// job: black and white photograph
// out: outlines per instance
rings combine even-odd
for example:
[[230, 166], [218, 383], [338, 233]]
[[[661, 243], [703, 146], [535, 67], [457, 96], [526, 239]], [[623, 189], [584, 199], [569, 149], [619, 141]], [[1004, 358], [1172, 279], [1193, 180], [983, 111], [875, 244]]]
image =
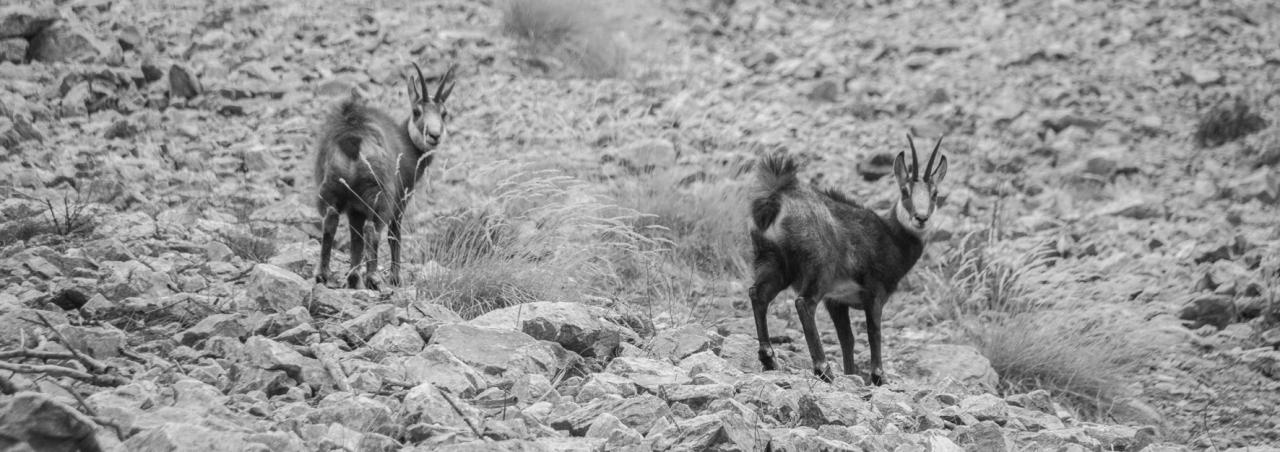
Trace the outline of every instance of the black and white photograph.
[[0, 0], [0, 452], [617, 451], [809, 452], [1280, 452], [1280, 1], [1263, 0]]

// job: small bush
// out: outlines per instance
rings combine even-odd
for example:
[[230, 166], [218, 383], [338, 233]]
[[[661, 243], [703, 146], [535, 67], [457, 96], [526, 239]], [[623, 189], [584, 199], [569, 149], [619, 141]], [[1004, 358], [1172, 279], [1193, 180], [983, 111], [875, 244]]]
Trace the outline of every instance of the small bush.
[[[436, 232], [413, 245], [424, 261], [433, 262], [415, 284], [419, 295], [434, 299], [458, 312], [465, 318], [473, 318], [491, 310], [531, 301], [579, 300], [588, 296], [610, 295], [626, 285], [620, 270], [622, 264], [651, 261], [657, 247], [652, 240], [637, 233], [629, 224], [638, 214], [606, 203], [590, 193], [583, 182], [554, 171], [525, 172], [517, 170], [488, 187], [480, 187], [481, 195], [475, 205], [454, 212], [437, 221]], [[480, 173], [498, 173], [501, 165], [493, 165]], [[486, 175], [478, 175], [468, 180], [484, 180]]]
[[583, 0], [507, 0], [503, 7], [502, 24], [503, 33], [520, 41], [520, 51], [536, 59], [549, 59], [574, 67], [584, 76], [595, 78], [625, 77], [629, 57], [625, 47], [611, 35], [609, 25], [603, 22], [603, 10], [594, 2]]
[[1236, 100], [1232, 105], [1216, 107], [1201, 117], [1195, 133], [1195, 139], [1201, 147], [1216, 147], [1262, 130], [1267, 127], [1268, 121], [1257, 113], [1252, 111], [1242, 100]]

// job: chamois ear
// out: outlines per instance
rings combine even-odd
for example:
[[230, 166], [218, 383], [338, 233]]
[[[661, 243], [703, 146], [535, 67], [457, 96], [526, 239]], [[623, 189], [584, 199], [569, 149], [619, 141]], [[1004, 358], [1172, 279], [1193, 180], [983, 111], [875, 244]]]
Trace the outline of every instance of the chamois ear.
[[435, 102], [442, 103], [446, 101], [455, 86], [454, 76], [457, 66], [455, 65], [451, 65], [441, 79], [435, 97]]
[[421, 95], [418, 91], [418, 81], [414, 79], [414, 74], [406, 72], [405, 77], [404, 75], [408, 95], [411, 103], [418, 103], [421, 99]]
[[938, 184], [944, 179], [947, 172], [948, 164], [945, 155], [939, 156], [940, 160], [937, 167], [933, 171], [930, 176], [931, 180], [930, 181], [934, 184]]
[[895, 178], [900, 188], [905, 188], [912, 180], [908, 171], [905, 160], [905, 152], [900, 152], [895, 159], [893, 165]]

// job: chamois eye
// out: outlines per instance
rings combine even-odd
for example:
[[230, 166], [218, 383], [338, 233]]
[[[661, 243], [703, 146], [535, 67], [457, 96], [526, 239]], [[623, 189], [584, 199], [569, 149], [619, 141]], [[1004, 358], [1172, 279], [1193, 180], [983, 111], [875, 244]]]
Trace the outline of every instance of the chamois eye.
[[415, 107], [412, 111], [413, 117], [416, 119], [420, 117], [422, 112], [421, 113], [421, 109]]

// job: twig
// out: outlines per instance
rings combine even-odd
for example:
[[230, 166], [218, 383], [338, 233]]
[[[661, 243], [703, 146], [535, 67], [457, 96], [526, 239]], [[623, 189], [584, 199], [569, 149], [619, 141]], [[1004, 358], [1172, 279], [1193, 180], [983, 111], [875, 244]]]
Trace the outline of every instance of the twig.
[[19, 350], [0, 351], [0, 359], [26, 358], [48, 360], [71, 360], [75, 359], [75, 355], [68, 353], [23, 349]]
[[465, 415], [449, 395], [449, 394], [438, 386], [432, 383], [432, 385], [444, 398], [452, 408], [464, 421], [467, 425], [479, 439], [484, 439], [478, 428], [474, 426], [469, 417]]
[[85, 365], [88, 370], [96, 372], [106, 372], [109, 368], [109, 366], [97, 360], [87, 356], [78, 351], [47, 319], [42, 313], [36, 312], [37, 316], [45, 326], [47, 328], [56, 335], [60, 342], [70, 353], [74, 355], [75, 359]]
[[19, 373], [42, 374], [58, 377], [65, 377], [83, 381], [96, 386], [116, 387], [131, 383], [129, 379], [113, 375], [96, 375], [65, 367], [53, 365], [40, 365], [16, 364], [0, 361], [0, 369]]

